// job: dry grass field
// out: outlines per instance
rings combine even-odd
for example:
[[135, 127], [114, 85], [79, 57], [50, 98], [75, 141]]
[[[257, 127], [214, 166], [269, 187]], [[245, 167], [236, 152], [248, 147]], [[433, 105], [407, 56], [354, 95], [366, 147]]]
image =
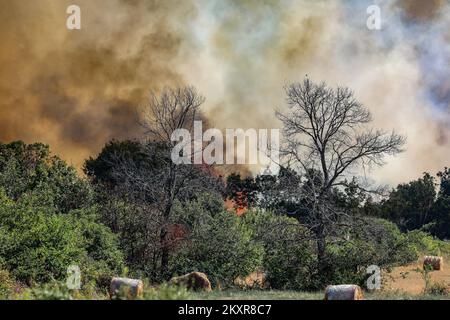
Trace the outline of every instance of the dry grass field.
[[[423, 275], [419, 270], [423, 270], [423, 260], [419, 260], [418, 262], [407, 265], [394, 268], [389, 272], [383, 273], [383, 286], [382, 290], [375, 292], [365, 292], [365, 300], [421, 300], [450, 299], [450, 296], [446, 295], [424, 294], [425, 282]], [[322, 300], [324, 296], [323, 292], [306, 292], [288, 291], [266, 290], [251, 290], [247, 291], [237, 290], [225, 290], [223, 291], [214, 291], [210, 293], [200, 293], [194, 294], [194, 299], [205, 300], [214, 300], [218, 299], [223, 300]], [[450, 286], [450, 268], [446, 267], [446, 262], [450, 260], [446, 257], [442, 270], [429, 272], [429, 284], [433, 285], [437, 283]]]
[[[383, 274], [385, 281], [383, 291], [394, 291], [403, 292], [409, 295], [418, 295], [422, 294], [425, 288], [425, 281], [421, 272], [417, 272], [417, 269], [422, 270], [423, 260], [404, 266], [394, 268], [392, 272]], [[444, 283], [450, 286], [450, 269], [446, 263], [449, 259], [444, 259], [444, 264], [442, 270], [436, 271], [431, 271], [429, 274], [431, 284]]]

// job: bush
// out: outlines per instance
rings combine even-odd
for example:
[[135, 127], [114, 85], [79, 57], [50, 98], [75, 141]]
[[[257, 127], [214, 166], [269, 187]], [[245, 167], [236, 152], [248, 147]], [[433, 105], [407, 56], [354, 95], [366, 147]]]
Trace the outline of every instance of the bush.
[[113, 234], [110, 229], [97, 221], [97, 216], [96, 211], [79, 210], [71, 213], [78, 224], [77, 226], [78, 232], [84, 239], [85, 258], [80, 265], [84, 283], [94, 282], [99, 287], [106, 290], [109, 286], [111, 278], [121, 272], [124, 267], [123, 258], [123, 254], [119, 248], [119, 242], [116, 235]]
[[267, 280], [271, 288], [283, 290], [289, 289], [304, 290], [314, 288], [313, 279], [315, 273], [316, 261], [315, 254], [311, 243], [308, 239], [308, 232], [300, 225], [296, 219], [285, 216], [263, 211], [251, 211], [244, 216], [246, 224], [253, 230], [253, 240], [262, 245], [264, 249], [264, 255], [262, 267], [267, 276]]
[[450, 256], [450, 243], [448, 242], [437, 239], [425, 232], [416, 230], [406, 233], [407, 242], [414, 248], [416, 256], [425, 255], [446, 256]]
[[438, 243], [432, 236], [422, 231], [418, 230], [414, 230], [406, 233], [407, 241], [414, 249], [417, 256], [421, 254], [426, 253], [430, 255], [440, 255], [440, 251]]
[[[239, 276], [244, 277], [256, 270], [261, 266], [263, 253], [263, 247], [252, 240], [253, 235], [251, 229], [244, 223], [243, 218], [239, 217], [233, 213], [222, 211], [212, 214], [197, 204], [191, 203], [185, 207], [183, 211], [190, 225], [190, 232], [188, 238], [183, 242], [178, 250], [173, 256], [171, 262], [172, 275], [181, 275], [195, 271], [205, 272], [214, 286], [221, 285], [226, 287], [233, 285], [234, 280]], [[195, 210], [196, 214], [194, 215], [192, 210]]]
[[120, 270], [123, 265], [123, 259], [115, 237], [108, 228], [98, 222], [97, 208], [94, 204], [94, 192], [87, 180], [79, 179], [75, 169], [57, 157], [51, 155], [48, 146], [38, 143], [28, 145], [19, 141], [8, 144], [0, 144], [0, 263], [19, 281], [31, 284], [38, 282], [44, 283], [53, 280], [63, 280], [66, 276], [66, 270], [69, 265], [76, 264], [80, 266], [83, 278], [88, 282], [94, 281], [102, 275]]
[[94, 213], [85, 210], [63, 214], [56, 214], [53, 209], [40, 204], [40, 198], [33, 194], [22, 196], [20, 200], [14, 201], [6, 196], [0, 188], [0, 254], [3, 258], [5, 266], [17, 280], [31, 284], [35, 282], [47, 282], [54, 279], [61, 280], [65, 279], [67, 267], [73, 264], [79, 265], [83, 272], [85, 268], [89, 269], [96, 265], [96, 271], [100, 268], [113, 270], [121, 268], [122, 263], [121, 255], [117, 248], [117, 241], [107, 228], [97, 223], [94, 218]]
[[373, 243], [367, 243], [367, 242], [355, 239], [350, 242], [345, 242], [343, 243], [330, 245], [327, 249], [327, 256], [330, 261], [331, 270], [330, 274], [331, 278], [323, 280], [329, 283], [344, 284], [351, 283], [363, 285], [366, 277], [366, 272], [365, 268], [370, 265], [375, 264], [376, 254]]
[[3, 258], [5, 265], [19, 281], [30, 283], [34, 281], [49, 281], [54, 278], [62, 278], [68, 265], [82, 261], [84, 244], [73, 221], [70, 216], [49, 214], [45, 208], [33, 205], [33, 199], [23, 198], [17, 203], [6, 197], [5, 193], [0, 190], [0, 227], [2, 231], [2, 240], [0, 244], [0, 254]]
[[330, 259], [332, 269], [330, 282], [337, 283], [353, 283], [364, 285], [367, 277], [366, 268], [371, 265], [375, 265], [381, 268], [388, 268], [398, 265], [403, 265], [417, 259], [417, 253], [414, 246], [410, 243], [408, 239], [399, 229], [395, 224], [384, 219], [372, 218], [367, 218], [362, 221], [364, 222], [347, 233], [347, 240], [342, 240], [328, 246], [328, 259]]

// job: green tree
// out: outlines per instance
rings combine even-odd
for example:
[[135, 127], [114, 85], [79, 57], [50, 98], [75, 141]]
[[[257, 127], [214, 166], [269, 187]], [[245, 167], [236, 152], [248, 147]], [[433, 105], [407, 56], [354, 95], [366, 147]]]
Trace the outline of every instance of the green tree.
[[[354, 93], [348, 88], [339, 87], [335, 89], [329, 87], [324, 83], [316, 84], [306, 77], [303, 82], [290, 84], [285, 88], [287, 105], [286, 112], [277, 112], [277, 117], [283, 124], [283, 134], [284, 140], [281, 147], [282, 163], [294, 170], [305, 180], [294, 193], [301, 194], [303, 204], [299, 203], [306, 211], [307, 215], [302, 219], [302, 223], [310, 229], [314, 236], [317, 247], [317, 257], [320, 274], [327, 274], [331, 267], [328, 263], [327, 252], [328, 238], [338, 236], [341, 225], [353, 222], [348, 213], [335, 205], [335, 198], [332, 193], [335, 188], [346, 186], [355, 169], [382, 165], [385, 155], [395, 155], [401, 152], [406, 141], [404, 137], [394, 132], [387, 132], [366, 127], [373, 120], [370, 111], [355, 99]], [[285, 192], [285, 197], [289, 198], [293, 194]]]
[[442, 239], [446, 239], [450, 238], [450, 169], [445, 167], [444, 171], [438, 173], [437, 175], [440, 180], [440, 186], [438, 196], [433, 208], [433, 211], [435, 219], [435, 224], [432, 229], [433, 234], [437, 236]]
[[[174, 169], [170, 155], [172, 150], [166, 143], [151, 141], [142, 142], [130, 141], [111, 141], [106, 145], [98, 156], [87, 161], [85, 167], [86, 172], [92, 180], [97, 191], [97, 201], [100, 205], [102, 220], [113, 232], [118, 233], [127, 263], [136, 273], [141, 273], [155, 281], [170, 277], [170, 261], [166, 261], [168, 255], [172, 254], [171, 237], [173, 227], [179, 223], [176, 216], [173, 212], [172, 207], [176, 202], [185, 203], [196, 200], [205, 193], [209, 193], [214, 199], [214, 205], [223, 205], [223, 183], [208, 166], [178, 165]], [[171, 171], [176, 173], [174, 183], [169, 190], [168, 177]], [[170, 201], [170, 214], [166, 216], [168, 207]]]
[[75, 169], [69, 166], [62, 160], [56, 156], [52, 155], [48, 146], [40, 143], [26, 144], [21, 141], [18, 141], [7, 144], [0, 143], [0, 185], [5, 191], [8, 196], [13, 199], [18, 199], [24, 194], [32, 191], [48, 194], [47, 203], [60, 213], [65, 213], [75, 209], [87, 208], [93, 205], [94, 195], [93, 191], [88, 182], [79, 178]]
[[85, 163], [84, 167], [84, 171], [88, 176], [92, 177], [95, 183], [103, 183], [110, 187], [118, 184], [122, 182], [117, 180], [119, 177], [114, 174], [114, 167], [118, 160], [119, 159], [125, 160], [131, 163], [135, 163], [140, 166], [144, 166], [153, 164], [154, 166], [158, 166], [156, 162], [157, 158], [150, 158], [146, 153], [143, 144], [138, 141], [128, 140], [119, 141], [115, 140], [112, 140], [105, 145], [98, 156], [94, 158], [90, 157]]
[[94, 203], [94, 192], [88, 181], [78, 177], [76, 170], [57, 157], [51, 154], [48, 146], [39, 143], [28, 145], [20, 141], [7, 144], [0, 144], [0, 259], [6, 269], [19, 280], [30, 283], [35, 281], [44, 282], [54, 279], [65, 279], [67, 267], [71, 264], [80, 264], [86, 280], [97, 275], [119, 271], [123, 265], [123, 260], [116, 237], [112, 234], [110, 229], [99, 222], [98, 208]]
[[430, 223], [434, 220], [433, 208], [436, 197], [435, 178], [428, 173], [424, 173], [423, 177], [405, 184], [398, 185], [396, 189], [391, 192], [387, 200], [383, 201], [381, 205], [381, 214], [383, 218], [390, 220], [396, 223], [403, 231], [419, 229]]

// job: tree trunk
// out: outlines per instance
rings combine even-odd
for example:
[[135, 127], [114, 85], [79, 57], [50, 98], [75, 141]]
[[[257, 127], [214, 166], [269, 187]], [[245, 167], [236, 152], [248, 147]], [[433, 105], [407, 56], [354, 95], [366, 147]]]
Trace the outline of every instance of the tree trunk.
[[326, 259], [325, 257], [326, 255], [326, 246], [324, 237], [320, 236], [318, 236], [317, 239], [317, 255], [319, 266], [323, 266]]
[[160, 270], [161, 276], [165, 281], [169, 277], [168, 272], [169, 267], [170, 245], [168, 237], [169, 237], [169, 232], [168, 228], [169, 224], [169, 218], [172, 205], [168, 205], [170, 206], [167, 206], [166, 211], [164, 215], [164, 220], [165, 218], [164, 224], [161, 229], [160, 241], [161, 249], [161, 263]]
[[320, 226], [316, 233], [317, 253], [318, 271], [318, 275], [321, 282], [328, 282], [330, 278], [331, 274], [331, 267], [327, 256], [326, 247], [326, 238], [323, 226]]
[[163, 227], [163, 230], [161, 230], [161, 235], [160, 239], [161, 245], [161, 262], [160, 271], [162, 279], [167, 280], [168, 275], [169, 257], [169, 248], [167, 238], [168, 233], [166, 227]]
[[167, 182], [166, 191], [167, 202], [164, 209], [163, 216], [164, 220], [164, 224], [161, 230], [160, 242], [161, 246], [161, 265], [160, 267], [161, 277], [166, 280], [170, 276], [168, 275], [169, 263], [170, 249], [170, 245], [168, 237], [169, 235], [168, 228], [173, 204], [175, 197], [176, 175], [175, 166], [172, 162], [169, 172], [169, 177]]
[[319, 228], [319, 229], [316, 235], [317, 247], [317, 255], [319, 266], [323, 266], [324, 263], [326, 259], [325, 260], [326, 252], [326, 240], [322, 228]]

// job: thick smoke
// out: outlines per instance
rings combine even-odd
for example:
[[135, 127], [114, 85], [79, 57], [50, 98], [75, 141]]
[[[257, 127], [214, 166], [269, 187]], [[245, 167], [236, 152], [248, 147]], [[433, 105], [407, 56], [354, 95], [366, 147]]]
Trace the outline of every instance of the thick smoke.
[[[394, 128], [408, 137], [407, 151], [396, 158], [387, 159], [387, 165], [370, 173], [381, 183], [395, 183], [418, 177], [425, 171], [436, 172], [449, 164], [449, 136], [450, 63], [450, 24], [449, 5], [441, 1], [432, 1], [418, 9], [409, 3], [423, 1], [354, 1], [230, 1], [225, 5], [222, 0], [210, 3], [207, 10], [199, 13], [202, 21], [210, 26], [208, 36], [203, 36], [204, 42], [202, 58], [197, 67], [204, 74], [197, 72], [194, 77], [185, 78], [199, 87], [209, 97], [212, 118], [218, 126], [245, 127], [279, 127], [273, 115], [273, 110], [284, 106], [283, 85], [293, 81], [301, 81], [306, 74], [314, 81], [324, 81], [333, 86], [347, 86], [353, 89], [357, 98], [371, 110], [375, 118], [374, 126], [390, 130]], [[381, 7], [382, 31], [370, 30], [365, 26], [368, 17], [366, 9], [375, 3]], [[211, 69], [202, 68], [202, 64], [214, 67], [216, 74], [204, 81]]]
[[98, 1], [77, 1], [82, 13], [82, 31], [71, 31], [66, 28], [66, 8], [73, 2], [48, 0], [26, 1], [0, 0], [0, 15], [1, 48], [0, 59], [0, 140], [24, 139], [28, 142], [40, 141], [51, 144], [55, 151], [79, 167], [83, 159], [97, 151], [109, 139], [139, 136], [139, 128], [136, 119], [137, 106], [142, 103], [149, 89], [157, 90], [166, 85], [178, 85], [184, 82], [176, 67], [184, 62], [180, 58], [191, 37], [179, 24], [187, 24], [196, 15], [193, 6], [183, 2], [118, 0]]
[[[80, 0], [75, 3], [82, 9], [82, 30], [70, 31], [65, 28], [67, 6], [75, 2], [63, 0], [0, 1], [0, 141], [22, 139], [28, 142], [40, 141], [51, 144], [55, 152], [79, 167], [83, 159], [97, 152], [108, 139], [140, 136], [140, 129], [136, 121], [136, 108], [143, 103], [149, 90], [158, 90], [166, 85], [193, 84], [207, 98], [205, 109], [212, 125], [222, 128], [254, 127], [259, 128], [275, 128], [280, 126], [274, 116], [274, 109], [284, 108], [283, 86], [292, 81], [301, 81], [306, 74], [313, 80], [351, 87], [359, 99], [373, 112], [376, 126], [396, 130], [408, 136], [408, 151], [389, 162], [385, 167], [372, 173], [379, 181], [393, 183], [417, 177], [424, 171], [436, 171], [449, 164], [450, 36], [450, 6], [444, 0], [422, 1], [368, 1], [251, 0], [247, 1], [227, 0], [170, 1], [142, 0]], [[381, 7], [382, 31], [371, 31], [366, 28], [367, 7], [375, 2]]]

